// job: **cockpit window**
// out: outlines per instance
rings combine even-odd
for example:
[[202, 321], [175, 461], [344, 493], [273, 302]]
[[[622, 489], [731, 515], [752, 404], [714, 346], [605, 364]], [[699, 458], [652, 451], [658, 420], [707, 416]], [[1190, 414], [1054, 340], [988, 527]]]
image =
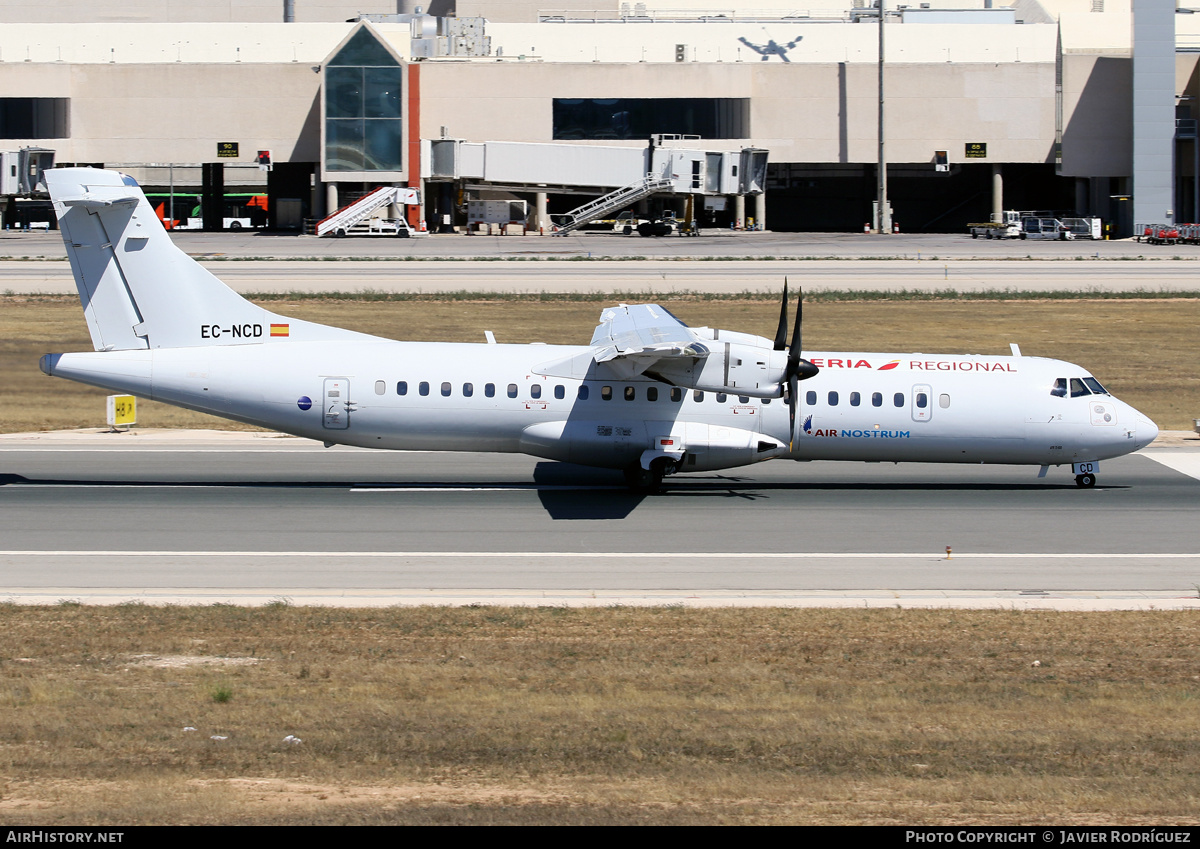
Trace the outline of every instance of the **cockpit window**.
[[1091, 390], [1086, 387], [1081, 379], [1077, 378], [1072, 378], [1070, 381], [1070, 391], [1071, 397], [1079, 397], [1091, 394]]
[[1067, 382], [1066, 378], [1059, 378], [1055, 380], [1054, 385], [1051, 391], [1051, 395], [1055, 397], [1066, 397]]
[[1093, 377], [1086, 377], [1082, 379], [1084, 383], [1094, 394], [1109, 394], [1098, 381]]

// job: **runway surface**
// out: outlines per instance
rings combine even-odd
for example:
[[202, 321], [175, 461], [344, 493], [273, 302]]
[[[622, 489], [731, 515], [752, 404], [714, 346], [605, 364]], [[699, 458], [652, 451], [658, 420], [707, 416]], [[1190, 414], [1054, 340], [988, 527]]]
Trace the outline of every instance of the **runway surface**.
[[1103, 464], [1096, 489], [1081, 491], [1061, 468], [1040, 481], [1034, 468], [1012, 467], [773, 462], [720, 474], [678, 476], [662, 496], [629, 495], [615, 474], [520, 457], [331, 449], [293, 438], [224, 434], [129, 435], [4, 436], [0, 441], [0, 558], [5, 578], [0, 597], [29, 602], [89, 601], [263, 602], [284, 597], [298, 603], [383, 605], [401, 603], [934, 605], [1083, 608], [1200, 606], [1199, 452], [1189, 447], [1162, 448]]
[[[211, 232], [173, 231], [172, 240], [184, 251], [199, 258], [253, 259], [418, 258], [582, 259], [591, 258], [771, 258], [902, 259], [1035, 259], [1074, 260], [1078, 258], [1200, 260], [1200, 245], [1154, 246], [1131, 239], [1054, 241], [972, 239], [966, 234], [907, 234], [877, 236], [858, 233], [737, 232], [705, 228], [697, 238], [668, 237], [656, 238], [627, 237], [610, 232], [576, 231], [561, 237], [529, 235], [439, 235], [410, 239], [355, 237], [340, 239], [270, 233], [250, 230]], [[40, 257], [65, 258], [65, 250], [59, 232], [0, 231], [0, 258]]]

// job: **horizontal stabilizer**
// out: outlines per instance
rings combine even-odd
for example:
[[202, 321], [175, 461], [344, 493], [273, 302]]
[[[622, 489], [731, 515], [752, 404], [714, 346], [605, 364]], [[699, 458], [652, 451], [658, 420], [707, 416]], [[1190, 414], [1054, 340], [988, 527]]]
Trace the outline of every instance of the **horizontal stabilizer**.
[[125, 195], [111, 198], [99, 197], [95, 195], [80, 195], [82, 196], [64, 198], [58, 201], [67, 207], [79, 207], [95, 209], [116, 206], [136, 206], [141, 196]]

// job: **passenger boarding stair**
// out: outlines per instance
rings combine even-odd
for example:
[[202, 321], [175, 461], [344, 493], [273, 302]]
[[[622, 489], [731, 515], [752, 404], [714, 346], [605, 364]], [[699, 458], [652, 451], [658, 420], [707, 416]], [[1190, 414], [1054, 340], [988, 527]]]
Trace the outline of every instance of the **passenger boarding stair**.
[[563, 235], [593, 220], [618, 211], [635, 202], [656, 192], [674, 188], [673, 179], [657, 177], [651, 174], [640, 180], [594, 200], [578, 208], [567, 214], [568, 222], [559, 226], [553, 235]]
[[[414, 205], [420, 202], [417, 189], [406, 187], [384, 186], [343, 207], [317, 223], [316, 228], [316, 236], [343, 236], [349, 234], [357, 227], [365, 233], [366, 223], [376, 211], [388, 204]], [[410, 236], [416, 233], [405, 222], [401, 225], [408, 231]]]

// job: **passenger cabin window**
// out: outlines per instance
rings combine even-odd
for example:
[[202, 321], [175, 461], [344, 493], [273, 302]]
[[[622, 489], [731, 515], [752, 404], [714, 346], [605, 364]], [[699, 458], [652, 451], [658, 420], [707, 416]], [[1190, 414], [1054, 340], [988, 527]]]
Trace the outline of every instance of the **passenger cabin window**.
[[473, 384], [468, 382], [463, 384], [463, 393], [464, 397], [473, 397]]
[[696, 402], [702, 402], [704, 399], [704, 392], [699, 390], [694, 390], [693, 395], [693, 400]]
[[626, 401], [632, 401], [636, 399], [636, 394], [635, 387], [631, 386], [626, 386], [623, 392], [623, 396]]
[[516, 398], [518, 393], [518, 386], [514, 383], [510, 383], [507, 387], [507, 396], [510, 398]]
[[860, 405], [861, 401], [861, 394], [858, 392], [851, 392], [849, 399], [850, 405], [856, 407]]
[[495, 396], [495, 384], [491, 383], [485, 384], [484, 393], [486, 397], [491, 398]]
[[727, 399], [727, 393], [717, 393], [715, 397], [717, 403], [726, 403]]
[[396, 393], [401, 396], [406, 395], [408, 391], [408, 385], [406, 381], [398, 381], [396, 387]]
[[648, 401], [654, 402], [658, 400], [658, 387], [651, 386], [646, 388], [646, 397]]
[[565, 387], [562, 385], [556, 385], [554, 388], [554, 398], [561, 400], [565, 398]]
[[814, 391], [807, 391], [805, 401], [809, 405], [815, 405], [817, 401], [817, 393]]
[[830, 391], [828, 394], [828, 404], [831, 406], [837, 406], [839, 402], [839, 393], [835, 391]]
[[386, 382], [382, 380], [377, 380], [375, 383], [375, 393], [378, 395], [384, 395], [386, 391]]
[[946, 409], [950, 407], [950, 394], [941, 394], [939, 397], [939, 404], [941, 408]]
[[894, 406], [899, 408], [904, 406], [904, 397], [905, 397], [903, 393], [895, 393], [894, 398]]
[[872, 406], [877, 407], [881, 407], [883, 403], [882, 393], [876, 392], [872, 394], [871, 400]]
[[539, 399], [542, 393], [542, 389], [540, 384], [532, 384], [530, 387], [530, 392], [531, 398], [535, 399]]
[[1066, 378], [1058, 378], [1055, 381], [1050, 394], [1055, 397], [1066, 397], [1067, 386], [1067, 382]]
[[915, 397], [915, 401], [917, 408], [924, 409], [928, 406], [929, 400], [927, 394], [923, 392], [918, 392]]
[[577, 395], [578, 399], [582, 401], [586, 401], [589, 396], [589, 387], [585, 384], [581, 384], [578, 388]]
[[419, 384], [418, 391], [421, 396], [428, 396], [430, 389], [430, 384], [424, 381]]
[[739, 403], [744, 404], [748, 404], [750, 400], [749, 396], [739, 395], [738, 398]]
[[681, 402], [683, 398], [683, 390], [678, 387], [673, 387], [670, 391], [670, 400], [673, 402]]
[[613, 391], [611, 386], [606, 385], [601, 387], [601, 396], [602, 400], [608, 401], [612, 400], [613, 396]]
[[442, 383], [440, 389], [441, 395], [445, 397], [449, 397], [452, 391], [452, 387], [451, 383], [447, 381]]

